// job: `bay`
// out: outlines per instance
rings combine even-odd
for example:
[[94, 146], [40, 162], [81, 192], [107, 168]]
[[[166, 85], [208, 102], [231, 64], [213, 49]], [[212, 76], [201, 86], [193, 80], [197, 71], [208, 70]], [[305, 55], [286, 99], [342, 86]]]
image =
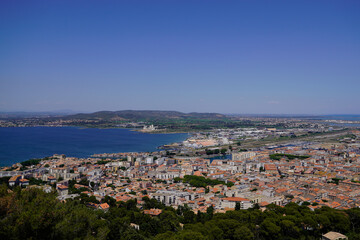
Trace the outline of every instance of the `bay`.
[[55, 154], [64, 154], [70, 157], [87, 157], [97, 153], [139, 152], [148, 152], [157, 151], [159, 146], [175, 142], [180, 142], [184, 140], [189, 136], [185, 133], [167, 134], [151, 134], [138, 132], [127, 129], [121, 129], [117, 128], [107, 129], [69, 127], [68, 127], [18, 127], [14, 128], [0, 128], [0, 166], [6, 166], [33, 158], [41, 158]]
[[349, 115], [325, 115], [320, 117], [321, 119], [332, 120], [336, 120], [353, 121], [360, 121], [360, 115], [353, 115], [347, 114]]

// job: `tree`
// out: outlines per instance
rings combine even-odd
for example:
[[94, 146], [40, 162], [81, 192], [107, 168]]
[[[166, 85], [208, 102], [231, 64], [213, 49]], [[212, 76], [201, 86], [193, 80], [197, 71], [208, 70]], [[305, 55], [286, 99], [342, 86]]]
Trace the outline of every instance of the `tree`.
[[224, 239], [232, 239], [234, 235], [234, 231], [238, 228], [240, 227], [240, 222], [234, 219], [214, 219], [210, 221], [214, 221], [214, 225], [215, 224], [223, 231], [224, 235], [223, 234]]
[[289, 220], [282, 220], [280, 223], [281, 228], [283, 233], [283, 236], [288, 236], [295, 239], [298, 239], [300, 230], [299, 228], [295, 226], [295, 223]]
[[157, 236], [153, 239], [156, 240], [166, 240], [173, 239], [173, 236], [176, 235], [172, 232], [169, 231], [161, 234], [155, 235]]
[[181, 182], [182, 179], [180, 177], [176, 177], [173, 179], [174, 183], [178, 183]]
[[144, 209], [153, 209], [151, 208], [164, 209], [165, 207], [165, 205], [154, 198], [151, 198], [151, 199], [146, 196], [147, 197], [143, 197], [142, 199], [144, 203], [143, 206]]
[[125, 235], [124, 239], [127, 240], [145, 240], [145, 237], [144, 237], [139, 233], [133, 229], [130, 229], [130, 228], [123, 234]]
[[116, 206], [116, 199], [113, 198], [107, 195], [106, 195], [104, 199], [104, 202], [108, 204], [109, 206], [114, 207]]
[[181, 231], [180, 233], [176, 235], [175, 239], [178, 240], [204, 240], [206, 239], [201, 233], [192, 231]]
[[196, 214], [189, 208], [185, 208], [183, 212], [183, 222], [184, 224], [195, 223]]
[[240, 210], [241, 208], [240, 202], [236, 202], [235, 209], [236, 210]]
[[358, 208], [354, 208], [346, 211], [346, 212], [348, 215], [351, 223], [352, 229], [352, 231], [356, 232], [355, 231], [360, 233], [360, 209]]
[[[163, 212], [158, 217], [151, 217], [143, 213], [137, 206], [137, 199], [116, 203], [115, 199], [107, 196], [102, 200], [110, 205], [110, 209], [106, 212], [87, 207], [88, 202], [97, 201], [95, 197], [82, 194], [74, 200], [69, 199], [65, 202], [59, 202], [56, 192], [48, 193], [36, 188], [22, 189], [16, 186], [12, 191], [8, 191], [8, 186], [4, 182], [0, 187], [0, 239], [159, 239], [211, 239], [215, 240], [226, 239], [306, 239], [320, 239], [322, 234], [331, 231], [344, 233], [351, 239], [360, 239], [360, 208], [339, 210], [326, 207], [322, 207], [312, 211], [306, 206], [290, 203], [283, 208], [273, 204], [269, 204], [264, 212], [253, 208], [248, 210], [228, 211], [224, 213], [214, 213], [213, 207], [209, 207], [205, 214], [199, 211], [196, 215], [187, 205], [179, 206], [176, 211], [172, 207], [167, 207], [154, 199], [143, 197], [143, 208], [162, 208]], [[140, 230], [131, 227], [130, 222], [140, 225]], [[76, 181], [69, 181], [69, 186], [74, 185]], [[239, 204], [235, 207], [239, 209]], [[185, 225], [180, 226], [180, 222]]]
[[211, 206], [207, 208], [207, 213], [209, 221], [210, 220], [212, 219], [214, 213], [214, 209], [212, 205]]
[[178, 219], [174, 212], [168, 211], [164, 211], [159, 215], [160, 221], [161, 219], [162, 232], [171, 231], [178, 231], [180, 228]]
[[211, 222], [206, 222], [205, 225], [206, 229], [208, 229], [208, 233], [211, 237], [212, 235], [212, 239], [217, 240], [222, 240], [223, 238], [223, 234], [224, 234], [222, 230], [214, 224], [209, 223]]
[[257, 203], [255, 203], [253, 207], [253, 209], [260, 209], [260, 205]]
[[82, 205], [78, 205], [62, 219], [63, 220], [58, 223], [55, 228], [56, 233], [58, 236], [58, 238], [64, 239], [87, 238], [96, 235], [100, 233], [106, 238], [107, 233], [110, 231], [106, 225], [106, 221], [98, 219], [95, 213], [89, 209]]
[[260, 234], [266, 239], [279, 239], [279, 235], [281, 230], [281, 228], [274, 223], [274, 222], [269, 219], [266, 219], [261, 223], [260, 228]]
[[249, 229], [249, 228], [245, 226], [241, 226], [241, 227], [236, 229], [234, 232], [234, 239], [237, 240], [252, 240], [254, 239], [254, 235]]
[[207, 155], [211, 155], [215, 153], [211, 150], [207, 149], [205, 150]]
[[205, 220], [204, 213], [203, 213], [199, 211], [198, 210], [196, 217], [196, 222], [204, 222]]

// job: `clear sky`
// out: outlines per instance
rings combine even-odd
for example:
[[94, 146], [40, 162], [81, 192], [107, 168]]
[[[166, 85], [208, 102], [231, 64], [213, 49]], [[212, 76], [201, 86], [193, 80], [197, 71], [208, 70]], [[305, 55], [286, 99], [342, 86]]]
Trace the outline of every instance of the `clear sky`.
[[0, 0], [0, 111], [54, 111], [65, 110], [84, 111], [140, 109], [233, 113], [316, 114], [360, 114], [360, 1], [304, 0], [265, 1], [247, 0], [203, 0], [126, 1], [88, 0], [48, 0], [44, 1], [20, 0]]

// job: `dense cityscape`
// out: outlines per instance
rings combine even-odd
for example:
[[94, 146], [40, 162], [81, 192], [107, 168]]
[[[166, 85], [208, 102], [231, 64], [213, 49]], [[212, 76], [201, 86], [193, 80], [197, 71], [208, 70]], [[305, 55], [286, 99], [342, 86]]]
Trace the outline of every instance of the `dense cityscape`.
[[[314, 212], [325, 207], [341, 210], [359, 208], [360, 182], [360, 131], [355, 128], [336, 127], [302, 122], [301, 127], [282, 129], [258, 127], [254, 128], [218, 129], [204, 132], [193, 132], [185, 141], [161, 146], [158, 152], [132, 152], [96, 154], [87, 158], [79, 158], [57, 154], [41, 159], [33, 159], [2, 168], [0, 172], [1, 181], [14, 190], [18, 187], [25, 189], [39, 189], [48, 194], [56, 192], [59, 202], [78, 202], [87, 208], [106, 212], [125, 203], [134, 202], [137, 209], [143, 214], [158, 218], [169, 207], [175, 211], [191, 211], [193, 215], [226, 213], [232, 211], [258, 209], [263, 212], [273, 207], [283, 207], [293, 204], [304, 207]], [[128, 226], [143, 234], [144, 226], [142, 221], [133, 219]], [[156, 131], [156, 126], [144, 126], [146, 132]], [[190, 220], [185, 217], [180, 226]]]
[[[243, 149], [242, 141], [265, 138], [269, 136], [284, 135], [287, 131], [272, 129], [244, 129], [224, 130], [220, 129], [212, 132], [194, 134], [184, 142], [165, 146], [169, 150], [150, 153], [111, 153], [97, 154], [85, 159], [62, 155], [56, 155], [41, 159], [27, 161], [2, 168], [1, 176], [10, 176], [9, 186], [18, 185], [23, 186], [32, 185], [30, 179], [44, 183], [43, 188], [51, 189], [51, 184], [56, 183], [56, 189], [59, 193], [59, 199], [63, 200], [80, 197], [80, 193], [95, 197], [99, 203], [106, 196], [110, 196], [119, 201], [125, 201], [136, 198], [140, 204], [142, 198], [146, 196], [157, 200], [169, 206], [187, 205], [196, 212], [201, 211], [205, 212], [208, 207], [213, 206], [217, 213], [234, 208], [236, 203], [241, 203], [241, 209], [253, 208], [256, 203], [263, 207], [272, 203], [283, 206], [290, 202], [309, 203], [310, 208], [314, 209], [324, 206], [340, 209], [346, 209], [360, 206], [358, 198], [359, 192], [360, 130], [348, 130], [339, 135], [335, 135], [337, 141], [321, 142], [297, 141], [286, 144], [259, 147], [252, 149]], [[81, 185], [77, 184], [69, 186], [69, 182], [74, 181], [78, 182], [83, 181], [94, 184]]]
[[247, 1], [193, 0], [189, 1], [139, 0], [24, 0], [8, 1], [2, 0], [0, 7], [0, 239], [11, 240], [285, 240], [360, 240], [360, 0], [267, 0]]

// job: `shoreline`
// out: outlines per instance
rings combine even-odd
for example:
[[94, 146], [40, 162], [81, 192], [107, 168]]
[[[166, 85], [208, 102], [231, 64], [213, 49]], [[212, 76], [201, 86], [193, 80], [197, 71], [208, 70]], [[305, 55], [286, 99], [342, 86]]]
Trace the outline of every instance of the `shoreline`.
[[[174, 134], [187, 133], [189, 134], [196, 133], [196, 131], [185, 131], [187, 130], [181, 131], [176, 131], [162, 130], [144, 131], [143, 129], [137, 128], [115, 127], [117, 126], [111, 127], [91, 127], [87, 126], [69, 125], [50, 126], [48, 125], [34, 125], [32, 126], [0, 126], [0, 128], [24, 128], [39, 127], [58, 128], [67, 128], [67, 127], [71, 128], [90, 129], [127, 129], [131, 131], [144, 133], [151, 134]], [[209, 130], [203, 130], [206, 131], [211, 131]]]
[[[0, 127], [3, 131], [2, 138], [2, 148], [3, 155], [0, 164], [0, 168], [10, 166], [31, 159], [43, 158], [61, 153], [69, 157], [84, 158], [88, 158], [95, 154], [107, 153], [109, 154], [123, 152], [159, 152], [164, 150], [161, 146], [179, 143], [189, 138], [189, 133], [166, 133], [148, 134], [141, 132], [137, 132], [141, 135], [136, 134], [133, 129], [127, 128], [106, 128], [116, 130], [114, 131], [91, 131], [90, 129], [77, 126], [27, 126], [25, 127]], [[20, 139], [29, 139], [27, 140], [18, 142], [14, 139], [8, 143], [8, 137], [12, 138], [13, 135]], [[90, 130], [83, 133], [65, 129], [73, 128], [77, 130]], [[33, 130], [15, 131], [15, 129], [22, 129], [29, 129], [33, 128]], [[43, 128], [45, 131], [35, 130]], [[14, 129], [14, 132], [10, 130], [6, 131], [6, 129]], [[59, 133], [60, 138], [56, 138]], [[70, 144], [67, 139], [71, 139]], [[104, 129], [104, 128], [98, 128], [99, 130]], [[64, 131], [60, 130], [62, 127]], [[177, 136], [175, 134], [182, 134]], [[100, 142], [96, 139], [99, 138]], [[55, 129], [59, 129], [57, 132]], [[165, 137], [167, 135], [170, 137]]]

